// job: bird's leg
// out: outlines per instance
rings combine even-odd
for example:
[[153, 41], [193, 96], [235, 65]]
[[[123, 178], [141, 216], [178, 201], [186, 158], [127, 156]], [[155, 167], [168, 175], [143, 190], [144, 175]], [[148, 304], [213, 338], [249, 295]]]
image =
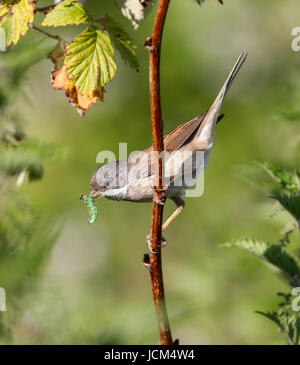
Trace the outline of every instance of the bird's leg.
[[153, 191], [154, 189], [157, 193], [159, 195], [155, 197], [155, 202], [159, 205], [164, 205], [166, 201], [166, 191], [168, 190], [168, 186], [163, 186], [162, 188], [158, 188], [158, 187], [154, 185], [153, 187]]
[[[156, 252], [152, 249], [151, 245], [152, 243], [152, 239], [151, 232], [150, 234], [146, 236], [147, 243], [148, 249], [150, 253], [155, 254]], [[160, 247], [165, 247], [167, 243], [166, 239], [161, 235], [161, 243]]]
[[172, 199], [175, 203], [177, 207], [177, 208], [173, 213], [166, 221], [163, 225], [162, 227], [162, 231], [164, 231], [168, 226], [182, 211], [185, 205], [185, 201], [181, 198], [177, 197], [172, 198]]
[[[153, 190], [155, 190], [158, 194], [159, 195], [155, 197], [155, 202], [159, 205], [164, 205], [166, 201], [166, 191], [168, 190], [168, 186], [163, 186], [163, 188], [158, 188], [157, 186], [153, 185]], [[150, 234], [146, 236], [147, 243], [148, 249], [150, 253], [154, 254], [157, 252], [154, 252], [151, 246], [152, 242], [152, 238], [151, 233]], [[160, 247], [165, 247], [167, 243], [166, 239], [161, 235], [161, 243]], [[174, 216], [173, 220], [175, 218]], [[163, 226], [162, 229], [163, 231]]]
[[[162, 227], [162, 231], [164, 231], [168, 226], [182, 211], [185, 205], [185, 201], [181, 198], [177, 197], [172, 198], [172, 199], [175, 203], [177, 207], [177, 208], [173, 213], [166, 221], [163, 225]], [[146, 237], [147, 241], [148, 248], [150, 252], [150, 253], [155, 254], [152, 249], [151, 246], [152, 240], [151, 233]], [[165, 247], [167, 243], [166, 239], [162, 236], [161, 237], [161, 247]]]

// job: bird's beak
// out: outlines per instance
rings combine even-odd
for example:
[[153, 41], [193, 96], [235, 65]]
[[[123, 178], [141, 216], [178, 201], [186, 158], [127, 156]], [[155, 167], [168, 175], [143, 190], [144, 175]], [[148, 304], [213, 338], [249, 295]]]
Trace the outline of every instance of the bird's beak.
[[90, 193], [90, 196], [94, 198], [97, 198], [103, 196], [104, 191], [97, 190], [99, 191], [94, 191]]

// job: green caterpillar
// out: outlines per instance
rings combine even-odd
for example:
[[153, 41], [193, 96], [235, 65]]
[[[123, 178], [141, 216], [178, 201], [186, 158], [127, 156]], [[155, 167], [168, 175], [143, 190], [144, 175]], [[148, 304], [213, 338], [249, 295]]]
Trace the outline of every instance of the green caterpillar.
[[83, 199], [85, 204], [87, 207], [90, 217], [90, 218], [88, 221], [89, 224], [92, 224], [96, 222], [98, 214], [97, 206], [96, 205], [95, 200], [93, 197], [85, 195], [81, 195], [79, 199]]

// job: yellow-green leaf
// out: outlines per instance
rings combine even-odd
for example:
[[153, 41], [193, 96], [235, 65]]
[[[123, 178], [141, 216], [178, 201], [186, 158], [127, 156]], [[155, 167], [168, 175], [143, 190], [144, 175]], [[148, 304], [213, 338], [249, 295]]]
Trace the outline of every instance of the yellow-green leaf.
[[110, 35], [114, 45], [117, 50], [120, 54], [124, 61], [128, 63], [130, 67], [134, 68], [137, 71], [139, 71], [139, 65], [136, 54], [135, 47], [126, 31], [124, 31], [122, 27], [111, 17], [106, 15], [103, 19], [103, 25]]
[[19, 0], [14, 2], [10, 1], [7, 1], [1, 6], [0, 11], [0, 26], [4, 28], [6, 33], [6, 43], [8, 46], [12, 44], [16, 44], [20, 38], [20, 37], [25, 35], [28, 29], [30, 24], [33, 22], [35, 5], [33, 0]]
[[96, 88], [100, 86], [104, 86], [107, 82], [111, 81], [117, 71], [117, 66], [114, 57], [114, 50], [112, 46], [110, 38], [108, 34], [91, 26], [87, 28], [74, 39], [72, 43], [67, 46], [67, 54], [65, 58], [65, 63], [68, 68], [67, 72], [69, 77], [74, 78], [75, 85], [79, 87], [79, 91], [83, 94], [91, 95]]
[[3, 17], [9, 12], [11, 4], [13, 3], [13, 0], [7, 0], [2, 2], [4, 3], [0, 5], [0, 18]]
[[88, 18], [87, 12], [81, 4], [74, 0], [65, 0], [60, 3], [51, 11], [47, 14], [41, 25], [44, 26], [53, 26], [55, 27], [75, 24], [76, 25], [86, 22]]

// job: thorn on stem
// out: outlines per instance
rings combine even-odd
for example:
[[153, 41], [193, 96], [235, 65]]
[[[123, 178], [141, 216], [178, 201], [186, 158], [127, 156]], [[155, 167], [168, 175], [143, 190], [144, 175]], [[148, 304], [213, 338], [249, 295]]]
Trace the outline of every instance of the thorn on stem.
[[157, 254], [157, 252], [156, 252], [152, 249], [152, 245], [151, 247], [153, 241], [152, 239], [151, 232], [150, 234], [146, 236], [146, 238], [148, 249], [151, 254]]
[[144, 254], [142, 263], [143, 263], [144, 266], [151, 272], [152, 272], [150, 261], [150, 257], [149, 254]]
[[156, 204], [164, 206], [163, 205], [165, 204], [166, 200], [166, 191], [168, 190], [168, 186], [164, 186], [161, 188], [154, 186], [154, 189], [157, 194], [157, 196], [155, 196], [155, 200]]

